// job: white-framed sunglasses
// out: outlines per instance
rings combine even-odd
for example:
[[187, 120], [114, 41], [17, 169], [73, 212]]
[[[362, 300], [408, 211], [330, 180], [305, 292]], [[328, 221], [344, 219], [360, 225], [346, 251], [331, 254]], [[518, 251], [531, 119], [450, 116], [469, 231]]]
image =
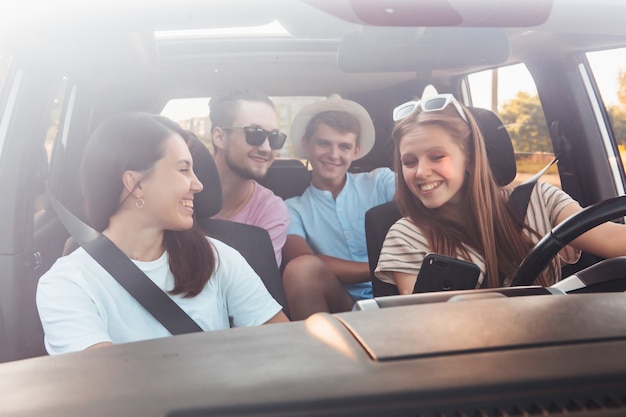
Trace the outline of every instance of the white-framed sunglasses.
[[420, 108], [425, 112], [441, 111], [446, 108], [449, 104], [453, 105], [463, 120], [468, 124], [468, 120], [459, 103], [452, 94], [441, 94], [422, 100], [408, 102], [398, 106], [393, 111], [393, 120], [396, 121], [400, 120], [410, 115]]

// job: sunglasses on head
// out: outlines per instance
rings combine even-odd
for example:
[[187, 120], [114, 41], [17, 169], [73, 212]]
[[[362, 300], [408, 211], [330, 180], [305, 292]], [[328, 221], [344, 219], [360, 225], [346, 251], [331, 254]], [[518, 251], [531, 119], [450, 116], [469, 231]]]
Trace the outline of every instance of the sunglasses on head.
[[286, 139], [287, 135], [276, 130], [268, 131], [262, 128], [253, 126], [249, 126], [241, 127], [237, 126], [235, 127], [222, 127], [222, 129], [227, 130], [240, 129], [244, 131], [246, 143], [252, 146], [261, 146], [267, 138], [268, 139], [270, 148], [273, 150], [277, 150], [283, 147]]
[[423, 112], [427, 112], [440, 111], [446, 108], [449, 104], [453, 105], [463, 120], [468, 124], [468, 120], [460, 105], [452, 94], [441, 94], [422, 100], [414, 101], [410, 101], [399, 106], [393, 110], [393, 120], [396, 121], [400, 120], [414, 113], [419, 108], [421, 108]]

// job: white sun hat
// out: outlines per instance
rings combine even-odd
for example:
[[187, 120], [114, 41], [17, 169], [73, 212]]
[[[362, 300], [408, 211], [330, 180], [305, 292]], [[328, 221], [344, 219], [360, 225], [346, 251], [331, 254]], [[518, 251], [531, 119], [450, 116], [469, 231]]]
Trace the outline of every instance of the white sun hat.
[[338, 94], [333, 94], [326, 99], [311, 104], [301, 109], [295, 117], [291, 125], [289, 137], [297, 157], [305, 159], [307, 156], [302, 147], [302, 141], [309, 123], [314, 116], [322, 112], [331, 111], [342, 111], [350, 114], [358, 120], [361, 129], [360, 138], [360, 149], [356, 159], [359, 159], [367, 155], [373, 147], [375, 140], [375, 130], [374, 125], [370, 116], [363, 106], [353, 101], [342, 99]]

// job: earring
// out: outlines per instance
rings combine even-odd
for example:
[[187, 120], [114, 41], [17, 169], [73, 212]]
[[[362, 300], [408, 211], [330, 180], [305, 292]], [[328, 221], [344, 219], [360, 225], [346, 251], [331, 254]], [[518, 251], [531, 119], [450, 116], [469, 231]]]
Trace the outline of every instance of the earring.
[[142, 198], [138, 198], [135, 203], [136, 207], [140, 209], [144, 207], [145, 203], [143, 199]]

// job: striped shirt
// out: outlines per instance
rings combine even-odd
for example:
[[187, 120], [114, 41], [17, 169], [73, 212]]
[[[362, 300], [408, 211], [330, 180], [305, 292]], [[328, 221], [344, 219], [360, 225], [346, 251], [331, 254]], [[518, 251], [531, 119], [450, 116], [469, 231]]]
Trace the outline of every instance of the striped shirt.
[[[397, 221], [390, 229], [385, 239], [375, 273], [378, 278], [385, 282], [395, 284], [388, 271], [400, 272], [417, 276], [425, 255], [431, 251], [426, 238], [407, 216]], [[526, 224], [543, 236], [549, 232], [557, 223], [557, 217], [565, 206], [576, 202], [568, 194], [556, 187], [544, 182], [537, 182], [532, 192], [525, 219]], [[561, 272], [561, 265], [565, 263], [575, 263], [580, 255], [580, 251], [570, 246], [565, 246], [554, 261], [557, 275], [553, 280], [555, 282], [560, 279]], [[470, 247], [463, 245], [470, 256], [470, 260], [458, 253], [456, 258], [468, 260], [478, 265], [481, 271], [477, 287], [480, 287], [485, 276], [485, 264], [483, 256]], [[503, 194], [510, 195], [513, 189], [502, 189]], [[510, 285], [511, 277], [506, 277], [504, 285]], [[539, 240], [534, 236], [530, 236], [535, 243]]]

